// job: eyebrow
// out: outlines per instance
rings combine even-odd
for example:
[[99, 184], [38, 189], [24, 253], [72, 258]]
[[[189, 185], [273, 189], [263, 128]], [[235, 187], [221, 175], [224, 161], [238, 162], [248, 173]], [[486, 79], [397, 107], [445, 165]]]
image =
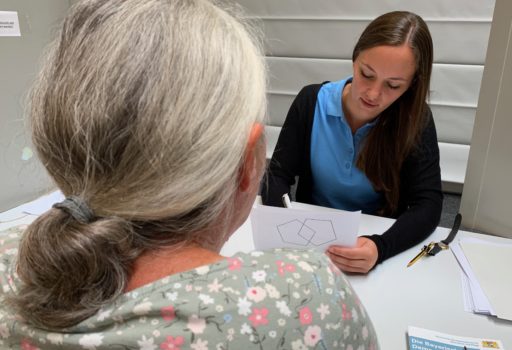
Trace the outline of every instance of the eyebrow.
[[[407, 79], [400, 77], [389, 77], [391, 78], [387, 78], [387, 80], [392, 80], [407, 81]], [[374, 73], [375, 73], [375, 70], [369, 65], [365, 63], [361, 63], [361, 65], [362, 65], [369, 69]]]

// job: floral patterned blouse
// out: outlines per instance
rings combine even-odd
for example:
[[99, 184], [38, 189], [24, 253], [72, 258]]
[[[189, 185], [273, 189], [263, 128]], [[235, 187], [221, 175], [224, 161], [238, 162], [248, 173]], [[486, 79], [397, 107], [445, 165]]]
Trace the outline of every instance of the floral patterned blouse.
[[[240, 253], [215, 263], [166, 277], [124, 294], [113, 303], [105, 306], [92, 317], [61, 332], [48, 332], [19, 321], [0, 300], [0, 348], [29, 350], [44, 349], [123, 349], [152, 350], [191, 349], [195, 350], [218, 349], [293, 349], [349, 349], [353, 350], [378, 349], [377, 339], [371, 322], [347, 280], [325, 255], [314, 251], [283, 250], [264, 252]], [[17, 228], [0, 234], [0, 299], [6, 294], [15, 292], [19, 280], [13, 270], [21, 231]]]

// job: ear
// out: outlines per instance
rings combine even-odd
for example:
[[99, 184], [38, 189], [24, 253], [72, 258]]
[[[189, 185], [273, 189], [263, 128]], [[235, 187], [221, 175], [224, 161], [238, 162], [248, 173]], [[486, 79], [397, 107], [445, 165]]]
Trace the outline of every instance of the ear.
[[262, 136], [264, 128], [262, 124], [257, 123], [252, 126], [245, 153], [243, 166], [241, 167], [239, 185], [239, 189], [243, 192], [247, 191], [250, 187], [253, 181], [255, 171], [257, 171], [258, 163], [258, 150], [257, 146], [259, 141]]

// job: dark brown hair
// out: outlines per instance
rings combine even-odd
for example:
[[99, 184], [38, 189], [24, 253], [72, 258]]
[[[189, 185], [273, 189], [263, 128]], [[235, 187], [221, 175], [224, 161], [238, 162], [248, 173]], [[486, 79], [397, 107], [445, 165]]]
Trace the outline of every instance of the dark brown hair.
[[353, 51], [352, 59], [354, 62], [362, 51], [378, 46], [400, 46], [406, 44], [411, 48], [415, 58], [416, 70], [410, 86], [395, 102], [382, 112], [375, 126], [369, 133], [360, 153], [357, 164], [359, 168], [363, 171], [372, 183], [376, 191], [383, 193], [385, 200], [384, 206], [381, 210], [381, 214], [388, 215], [395, 215], [398, 205], [401, 167], [406, 157], [413, 151], [427, 120], [428, 110], [426, 99], [429, 94], [433, 57], [433, 46], [431, 36], [427, 26], [421, 17], [413, 13], [402, 11], [394, 11], [379, 16], [366, 27], [359, 39]]

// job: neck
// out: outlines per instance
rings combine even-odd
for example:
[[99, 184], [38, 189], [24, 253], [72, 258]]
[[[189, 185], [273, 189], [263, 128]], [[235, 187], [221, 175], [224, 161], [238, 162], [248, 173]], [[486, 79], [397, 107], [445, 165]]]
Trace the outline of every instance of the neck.
[[144, 253], [135, 260], [132, 272], [125, 290], [127, 292], [165, 277], [171, 275], [193, 269], [197, 267], [214, 263], [224, 258], [216, 252], [201, 247], [197, 244], [191, 243], [184, 245], [177, 245], [160, 249], [156, 251], [149, 251]]

